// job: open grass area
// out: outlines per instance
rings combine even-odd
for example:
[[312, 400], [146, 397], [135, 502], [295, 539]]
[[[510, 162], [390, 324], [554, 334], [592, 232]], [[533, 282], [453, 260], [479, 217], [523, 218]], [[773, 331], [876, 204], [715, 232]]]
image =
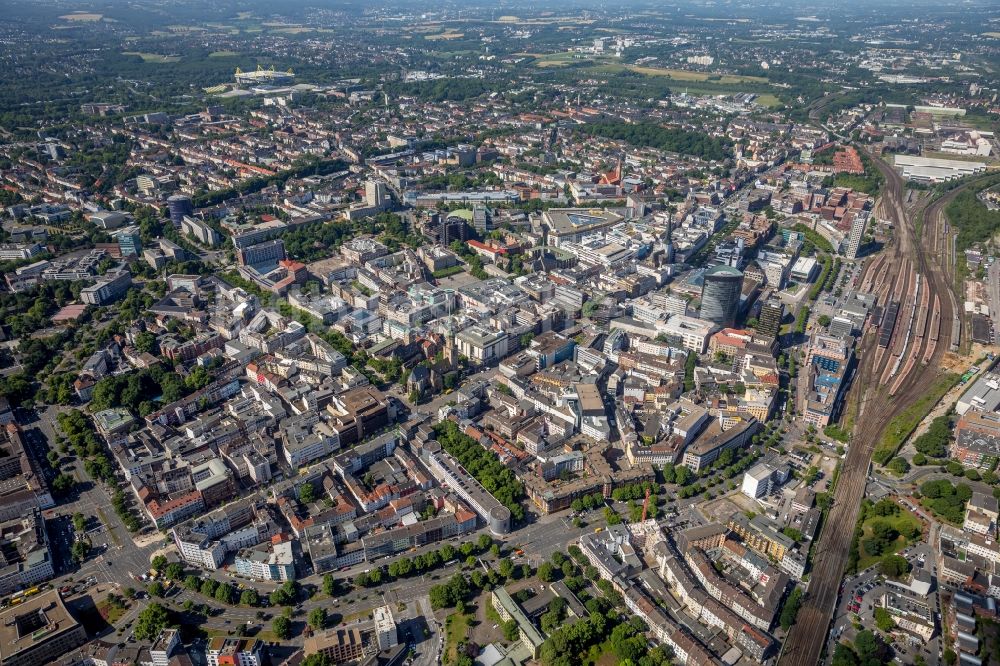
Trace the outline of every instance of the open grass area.
[[772, 94], [762, 94], [757, 97], [756, 102], [761, 105], [770, 108], [776, 108], [781, 106], [782, 104], [781, 100], [776, 96]]
[[589, 57], [585, 54], [573, 52], [568, 52], [564, 53], [548, 54], [536, 56], [540, 59], [534, 65], [541, 68], [551, 67], [560, 67], [568, 65], [575, 60], [585, 60]]
[[628, 65], [624, 67], [633, 72], [654, 76], [662, 76], [681, 81], [712, 82], [724, 85], [729, 85], [741, 83], [768, 83], [767, 79], [760, 77], [731, 75], [663, 68]]
[[908, 540], [903, 535], [922, 529], [922, 524], [918, 518], [901, 507], [900, 511], [895, 516], [878, 516], [870, 515], [863, 524], [863, 531], [861, 539], [862, 544], [865, 539], [872, 536], [874, 526], [878, 521], [891, 525], [900, 535], [892, 544], [890, 549], [884, 551], [880, 556], [870, 556], [862, 550], [857, 570], [861, 571], [881, 560], [886, 555], [896, 553], [907, 546]]
[[114, 605], [106, 597], [105, 599], [97, 603], [95, 607], [97, 611], [100, 615], [108, 624], [113, 625], [127, 612], [128, 607], [124, 605]]
[[234, 51], [228, 50], [221, 50], [209, 53], [208, 57], [213, 58], [218, 58], [235, 57], [240, 55], [239, 53]]
[[442, 33], [425, 35], [425, 39], [434, 41], [439, 40], [446, 40], [459, 39], [464, 37], [464, 33], [453, 31], [447, 31]]
[[456, 663], [458, 658], [458, 645], [466, 639], [469, 631], [472, 616], [467, 614], [454, 613], [446, 617], [445, 624], [445, 648], [443, 658], [443, 664], [447, 665]]
[[132, 51], [123, 52], [123, 55], [133, 56], [137, 56], [147, 63], [174, 63], [179, 61], [181, 57], [171, 55], [169, 56], [160, 54]]
[[[701, 83], [726, 86], [742, 84], [768, 84], [769, 80], [763, 77], [736, 75], [637, 65], [622, 63], [612, 58], [594, 58], [594, 65], [587, 68], [588, 72], [599, 75], [612, 75], [628, 71], [649, 76], [662, 77], [691, 84]], [[546, 54], [535, 65], [541, 67], [552, 66], [559, 64], [566, 64], [574, 59], [586, 58], [586, 55], [572, 52], [561, 54]], [[780, 102], [774, 95], [769, 95], [765, 103], [779, 106]], [[718, 91], [710, 91], [705, 94], [719, 94]]]
[[895, 455], [899, 448], [913, 432], [919, 424], [948, 391], [957, 383], [961, 376], [957, 373], [947, 373], [938, 378], [919, 399], [892, 419], [883, 432], [873, 454], [873, 460], [882, 465], [887, 464]]
[[559, 29], [563, 29], [568, 26], [577, 25], [591, 25], [595, 23], [595, 19], [568, 16], [552, 17], [521, 18], [516, 16], [509, 15], [499, 17], [499, 19], [489, 22], [501, 24], [527, 26], [539, 26], [560, 25]]
[[435, 279], [442, 279], [465, 271], [465, 268], [462, 264], [434, 271], [432, 274]]
[[78, 12], [64, 15], [58, 17], [63, 20], [78, 22], [95, 22], [99, 21], [103, 18], [103, 14], [95, 13]]

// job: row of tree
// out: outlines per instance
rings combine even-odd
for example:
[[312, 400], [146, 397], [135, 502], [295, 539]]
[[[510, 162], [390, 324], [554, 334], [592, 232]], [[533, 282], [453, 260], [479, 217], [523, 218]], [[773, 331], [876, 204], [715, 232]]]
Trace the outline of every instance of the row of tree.
[[473, 564], [476, 556], [484, 554], [492, 549], [495, 555], [499, 553], [499, 546], [493, 544], [492, 540], [488, 535], [482, 534], [476, 542], [468, 541], [461, 544], [458, 548], [446, 543], [439, 548], [413, 557], [405, 557], [395, 560], [386, 567], [373, 568], [369, 571], [358, 574], [353, 581], [357, 587], [367, 587], [376, 586], [396, 579], [422, 574], [439, 567], [443, 564], [449, 562], [459, 556], [466, 558], [473, 558]]
[[510, 510], [513, 521], [521, 521], [524, 517], [524, 509], [521, 502], [525, 495], [524, 488], [513, 472], [502, 464], [492, 453], [485, 449], [476, 441], [461, 431], [456, 423], [446, 419], [434, 426], [437, 439], [448, 453], [455, 457], [472, 476], [484, 486], [488, 492]]

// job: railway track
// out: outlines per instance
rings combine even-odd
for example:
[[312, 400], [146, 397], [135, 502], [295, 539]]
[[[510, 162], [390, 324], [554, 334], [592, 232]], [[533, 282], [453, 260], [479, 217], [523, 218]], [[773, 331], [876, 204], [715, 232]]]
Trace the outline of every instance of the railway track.
[[[855, 404], [856, 424], [835, 492], [834, 501], [818, 543], [814, 547], [814, 561], [809, 586], [795, 624], [787, 637], [778, 663], [782, 666], [819, 664], [837, 601], [873, 453], [885, 429], [894, 416], [918, 399], [939, 374], [938, 364], [951, 341], [952, 327], [940, 327], [940, 322], [953, 320], [955, 298], [941, 265], [927, 261], [925, 254], [934, 250], [930, 245], [923, 247], [919, 243], [904, 201], [904, 186], [898, 174], [878, 158], [870, 156], [885, 178], [885, 188], [877, 209], [892, 222], [896, 231], [895, 238], [882, 257], [867, 264], [861, 283], [880, 295], [880, 305], [888, 295], [898, 296], [912, 308], [907, 319], [903, 307], [887, 348], [879, 348], [879, 330], [870, 327], [859, 340], [857, 352], [859, 366], [846, 399]], [[911, 333], [917, 274], [928, 301], [934, 303], [929, 319], [930, 328], [912, 336], [907, 359], [889, 387], [879, 381], [895, 361], [890, 350]], [[915, 358], [921, 358], [927, 367], [914, 373]]]

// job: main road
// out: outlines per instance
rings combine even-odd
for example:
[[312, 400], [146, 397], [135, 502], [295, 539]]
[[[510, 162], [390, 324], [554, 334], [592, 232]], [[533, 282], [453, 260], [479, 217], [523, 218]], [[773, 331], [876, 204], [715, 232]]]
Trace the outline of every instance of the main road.
[[[877, 330], [867, 330], [858, 345], [859, 367], [847, 400], [853, 400], [857, 411], [856, 424], [834, 497], [834, 501], [819, 541], [814, 547], [814, 560], [807, 592], [795, 624], [787, 635], [778, 664], [790, 666], [819, 663], [837, 601], [873, 453], [882, 433], [893, 417], [917, 400], [938, 377], [941, 358], [950, 345], [954, 309], [950, 286], [935, 258], [925, 256], [927, 248], [919, 243], [904, 202], [905, 187], [899, 175], [883, 161], [871, 156], [886, 181], [876, 211], [893, 223], [895, 239], [887, 251], [883, 280], [904, 290], [914, 282], [916, 272], [930, 291], [930, 300], [940, 298], [940, 329], [937, 344], [921, 331], [914, 331], [913, 345], [928, 355], [927, 366], [904, 369], [902, 379], [893, 378], [895, 389], [892, 396], [879, 380], [895, 361], [887, 348], [879, 348]], [[888, 349], [897, 347], [907, 333], [908, 324], [901, 315]], [[871, 271], [878, 262], [871, 262], [865, 269]], [[911, 291], [903, 291], [904, 296], [912, 298]]]

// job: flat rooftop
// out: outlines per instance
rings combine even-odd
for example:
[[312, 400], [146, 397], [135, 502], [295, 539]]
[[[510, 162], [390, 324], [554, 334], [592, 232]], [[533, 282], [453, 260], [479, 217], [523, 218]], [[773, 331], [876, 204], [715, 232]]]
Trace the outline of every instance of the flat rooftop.
[[79, 623], [70, 614], [63, 603], [58, 591], [53, 589], [33, 597], [0, 613], [0, 659], [4, 664], [13, 659], [19, 654], [31, 649], [37, 645], [80, 627]]
[[553, 208], [543, 213], [543, 217], [548, 227], [554, 234], [559, 235], [584, 232], [592, 228], [599, 228], [616, 224], [624, 219], [621, 215], [609, 211], [598, 209], [569, 208], [559, 209]]

